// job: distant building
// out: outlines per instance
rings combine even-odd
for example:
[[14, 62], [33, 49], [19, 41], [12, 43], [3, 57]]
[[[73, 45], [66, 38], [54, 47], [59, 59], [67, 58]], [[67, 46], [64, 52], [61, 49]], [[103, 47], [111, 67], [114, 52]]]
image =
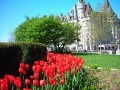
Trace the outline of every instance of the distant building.
[[[80, 37], [79, 35], [80, 41], [78, 42], [76, 42], [70, 45], [67, 45], [71, 48], [69, 49], [75, 51], [88, 50], [97, 50], [99, 49], [99, 45], [96, 45], [96, 42], [92, 39], [89, 30], [88, 32], [89, 28], [87, 23], [91, 22], [90, 18], [89, 17], [90, 12], [92, 9], [91, 5], [89, 4], [91, 3], [85, 4], [84, 0], [78, 0], [78, 4], [73, 6], [68, 13], [68, 15], [64, 16], [62, 14], [60, 15], [61, 19], [66, 19], [70, 22], [74, 22], [79, 25], [81, 26], [81, 30], [79, 31], [80, 35]], [[114, 27], [110, 28], [112, 29], [111, 32], [112, 30], [111, 34], [112, 33], [111, 41], [109, 42], [105, 42], [108, 44], [114, 44], [116, 39], [120, 38], [120, 18], [119, 20], [117, 16], [112, 9], [112, 7], [110, 5], [108, 0], [104, 0], [104, 6], [107, 10], [109, 13], [109, 11], [113, 13], [113, 14], [116, 18], [116, 22]]]

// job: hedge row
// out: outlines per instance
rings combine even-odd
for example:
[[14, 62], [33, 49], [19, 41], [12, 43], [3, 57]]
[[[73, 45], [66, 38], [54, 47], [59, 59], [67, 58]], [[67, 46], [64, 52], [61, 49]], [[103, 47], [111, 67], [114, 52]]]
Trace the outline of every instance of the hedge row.
[[46, 52], [47, 50], [45, 45], [44, 44], [36, 43], [0, 43], [0, 78], [2, 78], [5, 74], [9, 73], [7, 74], [11, 74], [15, 76], [19, 75], [18, 67], [19, 69], [19, 63], [22, 61], [29, 64], [30, 66], [32, 65], [34, 61], [42, 59], [42, 60], [46, 60]]

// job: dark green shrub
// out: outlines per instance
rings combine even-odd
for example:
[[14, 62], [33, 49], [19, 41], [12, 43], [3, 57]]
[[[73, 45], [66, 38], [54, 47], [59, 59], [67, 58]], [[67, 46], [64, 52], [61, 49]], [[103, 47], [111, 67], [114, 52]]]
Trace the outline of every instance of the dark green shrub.
[[20, 43], [21, 48], [23, 52], [21, 53], [23, 53], [22, 58], [23, 62], [28, 63], [34, 62], [34, 61], [42, 59], [43, 60], [45, 60], [46, 53], [47, 49], [46, 51], [46, 46], [44, 44], [38, 43], [21, 43], [23, 44]]
[[29, 71], [26, 71], [30, 74], [27, 74], [28, 76], [34, 72], [30, 71], [34, 62], [34, 61], [38, 61], [41, 60], [41, 59], [46, 61], [47, 58], [45, 57], [47, 56], [46, 52], [47, 50], [45, 45], [44, 44], [36, 43], [23, 43], [19, 46], [21, 46], [23, 52], [21, 53], [23, 53], [22, 57], [22, 61], [29, 64], [30, 66], [30, 67]]
[[0, 78], [6, 74], [7, 73], [15, 75], [18, 75], [18, 72], [19, 64], [22, 59], [22, 51], [20, 46], [19, 45], [10, 43], [11, 44], [7, 43], [0, 43]]
[[19, 63], [22, 61], [29, 64], [31, 67], [33, 63], [33, 62], [37, 60], [46, 60], [46, 46], [44, 44], [36, 43], [0, 43], [0, 78], [3, 78], [1, 77], [8, 73], [9, 74], [15, 75], [15, 76], [19, 74], [18, 69], [19, 71], [18, 67], [19, 69]]

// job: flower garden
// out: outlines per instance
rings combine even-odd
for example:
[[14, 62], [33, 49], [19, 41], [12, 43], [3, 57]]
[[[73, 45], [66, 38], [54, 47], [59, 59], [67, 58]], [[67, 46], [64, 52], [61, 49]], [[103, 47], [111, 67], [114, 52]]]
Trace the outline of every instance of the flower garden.
[[[56, 54], [48, 52], [47, 53], [47, 62], [42, 60], [36, 61], [34, 63], [31, 69], [28, 63], [20, 62], [19, 70], [20, 76], [15, 77], [15, 76], [7, 74], [3, 77], [5, 78], [0, 79], [0, 90], [78, 90], [76, 89], [80, 90], [80, 89], [82, 86], [83, 80], [81, 70], [82, 70], [82, 66], [84, 63], [84, 61], [81, 56], [80, 58], [74, 56], [70, 54], [69, 55], [65, 54]], [[28, 70], [32, 71], [34, 73], [31, 75], [26, 75], [28, 74]]]

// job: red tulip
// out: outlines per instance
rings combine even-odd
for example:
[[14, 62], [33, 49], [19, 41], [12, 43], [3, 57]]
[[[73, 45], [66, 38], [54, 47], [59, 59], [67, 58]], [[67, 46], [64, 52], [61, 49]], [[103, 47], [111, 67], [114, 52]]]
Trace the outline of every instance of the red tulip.
[[66, 67], [66, 71], [69, 71], [71, 67], [71, 65], [69, 63]]
[[45, 86], [46, 85], [46, 81], [44, 80], [40, 80], [40, 86]]
[[62, 77], [63, 75], [63, 73], [59, 73], [61, 74], [56, 74], [56, 77]]
[[51, 76], [50, 75], [50, 72], [47, 68], [45, 71], [46, 78], [47, 77]]
[[58, 85], [57, 84], [57, 82], [55, 81], [51, 84], [54, 86]]
[[57, 70], [59, 74], [63, 72], [63, 70], [64, 69], [61, 68], [57, 69]]
[[21, 80], [18, 79], [20, 78], [17, 78], [14, 83], [17, 88], [20, 88], [21, 86]]
[[27, 73], [25, 72], [27, 71], [23, 70], [23, 68], [19, 68], [19, 73], [23, 74], [24, 75]]
[[32, 69], [33, 71], [34, 72], [39, 73], [41, 69], [40, 65], [33, 65]]
[[25, 65], [24, 62], [20, 62], [20, 68], [24, 68]]
[[38, 80], [34, 79], [33, 82], [33, 86], [38, 86]]
[[80, 70], [82, 68], [79, 66], [77, 66], [77, 70]]
[[26, 75], [26, 71], [24, 70], [22, 74], [25, 75]]
[[81, 60], [81, 64], [84, 64], [84, 60]]
[[52, 58], [48, 58], [48, 62], [52, 63], [53, 61], [53, 59]]
[[34, 73], [34, 79], [38, 79], [39, 77], [39, 73]]
[[3, 82], [0, 86], [1, 86], [1, 89], [0, 90], [8, 90], [8, 85], [7, 84], [3, 84]]
[[71, 67], [72, 68], [74, 68], [73, 64]]
[[76, 70], [72, 70], [72, 74], [75, 74], [76, 72]]
[[15, 77], [11, 75], [9, 80], [10, 80], [11, 83], [14, 83], [15, 81]]
[[60, 83], [60, 84], [64, 84], [65, 83], [63, 78], [62, 80], [61, 78]]
[[32, 67], [33, 72], [36, 72], [37, 68], [34, 64]]
[[39, 61], [35, 61], [34, 64], [35, 65], [39, 65]]
[[23, 88], [23, 90], [31, 90], [33, 89], [27, 88]]
[[31, 75], [30, 78], [33, 79], [34, 79], [34, 76]]
[[23, 68], [19, 68], [19, 73], [23, 73], [24, 69], [23, 71]]
[[54, 83], [55, 80], [54, 77], [49, 77], [49, 82], [50, 84]]
[[11, 75], [7, 74], [4, 76], [6, 80], [9, 80], [10, 76]]
[[54, 86], [58, 85], [57, 84], [57, 83], [54, 78], [55, 77], [49, 77], [49, 83]]
[[41, 60], [40, 60], [39, 64], [40, 62], [40, 66], [43, 66], [47, 63], [45, 61]]
[[16, 77], [16, 80], [21, 81], [21, 78], [20, 77]]
[[0, 87], [1, 89], [0, 90], [8, 90], [8, 80], [7, 79], [4, 79], [0, 80]]
[[30, 79], [25, 79], [25, 84], [28, 85], [30, 84]]
[[29, 69], [29, 65], [27, 63], [25, 66], [25, 70], [28, 70]]

